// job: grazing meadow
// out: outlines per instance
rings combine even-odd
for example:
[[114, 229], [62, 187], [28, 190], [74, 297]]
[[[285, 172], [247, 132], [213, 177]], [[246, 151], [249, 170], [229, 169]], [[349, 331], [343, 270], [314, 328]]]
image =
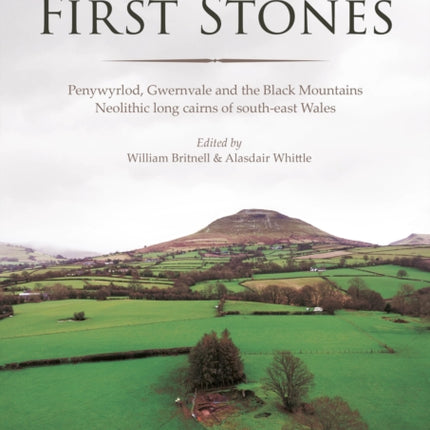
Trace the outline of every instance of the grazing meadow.
[[[238, 315], [216, 317], [217, 301], [65, 300], [17, 305], [14, 317], [0, 321], [0, 364], [46, 358], [67, 357], [108, 352], [195, 345], [202, 335], [213, 330], [219, 333], [226, 328], [241, 352], [248, 384], [263, 402], [256, 410], [238, 412], [217, 426], [221, 429], [280, 429], [290, 419], [279, 410], [277, 399], [263, 389], [262, 380], [275, 350], [289, 350], [302, 359], [315, 376], [315, 384], [310, 393], [310, 398], [324, 395], [344, 397], [354, 409], [358, 408], [371, 430], [426, 430], [428, 423], [430, 333], [428, 323], [406, 316], [398, 323], [399, 316], [380, 312], [337, 311], [335, 315], [251, 315], [255, 311], [298, 311], [300, 307], [246, 302], [225, 302], [225, 311], [240, 311]], [[9, 430], [20, 428], [45, 429], [160, 429], [173, 430], [203, 428], [174, 404], [175, 398], [185, 394], [179, 378], [180, 371], [187, 363], [186, 355], [113, 362], [73, 364], [0, 372], [2, 429]], [[67, 321], [77, 311], [85, 311], [86, 321]]]

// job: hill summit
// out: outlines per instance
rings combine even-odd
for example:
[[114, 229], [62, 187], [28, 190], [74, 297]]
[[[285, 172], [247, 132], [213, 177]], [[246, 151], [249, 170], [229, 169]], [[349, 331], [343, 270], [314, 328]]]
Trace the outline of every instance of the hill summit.
[[394, 246], [397, 245], [430, 245], [430, 234], [416, 234], [414, 233], [403, 239], [389, 244]]
[[364, 246], [369, 244], [340, 238], [329, 234], [299, 219], [292, 218], [275, 211], [260, 209], [245, 209], [235, 214], [218, 219], [196, 233], [177, 239], [148, 247], [144, 251], [162, 251], [178, 249], [193, 249], [223, 246], [257, 244], [268, 245], [279, 244], [312, 243], [355, 246]]

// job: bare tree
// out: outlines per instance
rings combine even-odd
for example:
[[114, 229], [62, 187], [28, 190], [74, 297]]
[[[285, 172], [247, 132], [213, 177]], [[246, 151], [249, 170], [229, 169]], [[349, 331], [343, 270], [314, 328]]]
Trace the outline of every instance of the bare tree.
[[404, 284], [393, 298], [391, 304], [393, 310], [402, 314], [412, 315], [417, 316], [420, 314], [420, 296], [417, 295], [413, 286], [408, 284]]
[[262, 296], [263, 296], [266, 302], [266, 300], [272, 303], [277, 304], [281, 304], [282, 302], [282, 297], [283, 295], [282, 290], [278, 285], [272, 284], [264, 288], [262, 292]]
[[300, 404], [306, 395], [313, 382], [314, 376], [308, 369], [304, 362], [300, 358], [296, 357], [289, 351], [277, 351], [274, 355], [273, 361], [271, 365], [267, 370], [267, 377], [264, 381], [265, 388], [277, 394], [281, 400], [283, 405], [287, 411], [294, 412]]

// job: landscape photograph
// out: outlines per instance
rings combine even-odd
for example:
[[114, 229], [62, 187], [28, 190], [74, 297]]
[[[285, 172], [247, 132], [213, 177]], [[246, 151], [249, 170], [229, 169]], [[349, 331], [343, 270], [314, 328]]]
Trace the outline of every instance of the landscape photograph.
[[7, 244], [1, 244], [0, 303], [0, 378], [2, 382], [1, 408], [4, 412], [2, 428], [53, 429], [185, 429], [200, 428], [229, 429], [427, 429], [429, 386], [428, 360], [430, 348], [430, 236], [415, 234], [386, 247], [334, 236], [298, 219], [270, 210], [248, 208], [216, 220], [194, 234], [139, 249], [84, 258], [50, 257], [33, 249]]
[[0, 2], [0, 430], [425, 430], [429, 429], [430, 373], [430, 54], [429, 0], [25, 0]]

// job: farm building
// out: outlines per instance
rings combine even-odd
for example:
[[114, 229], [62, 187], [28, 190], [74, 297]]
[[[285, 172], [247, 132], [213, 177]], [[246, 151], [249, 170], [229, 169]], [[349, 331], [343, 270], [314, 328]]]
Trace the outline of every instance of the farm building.
[[310, 270], [310, 272], [322, 272], [326, 271], [326, 268], [311, 267]]

